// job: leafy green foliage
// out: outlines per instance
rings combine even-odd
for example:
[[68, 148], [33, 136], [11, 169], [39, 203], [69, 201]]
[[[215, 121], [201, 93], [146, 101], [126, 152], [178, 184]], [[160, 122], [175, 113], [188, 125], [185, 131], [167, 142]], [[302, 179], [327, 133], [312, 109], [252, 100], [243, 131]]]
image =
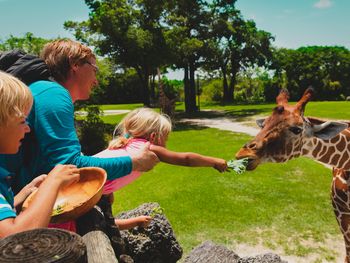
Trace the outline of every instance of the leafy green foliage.
[[22, 37], [17, 37], [12, 35], [7, 39], [4, 41], [0, 41], [0, 51], [7, 51], [15, 49], [19, 49], [24, 51], [27, 53], [35, 55], [39, 55], [42, 49], [45, 44], [51, 41], [50, 39], [46, 39], [38, 37], [35, 37], [32, 33], [28, 32]]
[[141, 97], [146, 105], [149, 105], [150, 100], [149, 95], [149, 77], [152, 70], [164, 64], [170, 53], [165, 42], [163, 32], [164, 27], [161, 23], [164, 12], [164, 1], [121, 1], [117, 0], [109, 1], [97, 1], [87, 0], [86, 2], [90, 8], [90, 15], [89, 20], [81, 23], [73, 22], [69, 21], [65, 23], [65, 27], [75, 32], [75, 36], [79, 39], [84, 40], [97, 47], [100, 55], [108, 55], [113, 59], [115, 63], [119, 63], [123, 67], [132, 68], [136, 71], [142, 86], [142, 92]]
[[279, 82], [285, 84], [284, 87], [290, 91], [291, 99], [297, 100], [306, 88], [311, 85], [316, 89], [316, 99], [329, 99], [336, 100], [343, 99], [350, 95], [350, 66], [349, 62], [350, 56], [350, 51], [344, 47], [332, 46], [310, 46], [308, 47], [302, 47], [295, 50], [282, 48], [274, 50], [272, 68], [276, 69], [276, 77], [279, 78]]
[[212, 80], [204, 81], [201, 83], [202, 87], [202, 92], [201, 96], [203, 100], [203, 101], [212, 102], [221, 102], [223, 97], [222, 82], [222, 80], [220, 79], [210, 79]]
[[204, 68], [215, 70], [220, 70], [223, 78], [223, 102], [233, 102], [234, 90], [238, 73], [243, 69], [254, 66], [260, 66], [267, 65], [271, 58], [270, 41], [274, 39], [271, 34], [262, 30], [258, 30], [254, 21], [250, 20], [245, 21], [239, 11], [234, 8], [235, 1], [231, 0], [225, 1], [214, 1], [211, 6], [212, 12], [212, 19], [210, 25], [211, 29], [210, 32], [211, 36], [208, 40], [208, 56], [206, 56], [207, 62]]
[[234, 160], [232, 159], [227, 162], [227, 164], [228, 168], [238, 174], [241, 174], [245, 172], [248, 164], [248, 158], [244, 158], [239, 160]]
[[100, 111], [98, 106], [86, 106], [83, 108], [87, 113], [86, 118], [82, 120], [77, 122], [78, 124], [78, 133], [80, 141], [82, 148], [82, 152], [86, 155], [92, 155], [106, 148], [107, 142], [105, 135], [105, 125], [100, 116]]

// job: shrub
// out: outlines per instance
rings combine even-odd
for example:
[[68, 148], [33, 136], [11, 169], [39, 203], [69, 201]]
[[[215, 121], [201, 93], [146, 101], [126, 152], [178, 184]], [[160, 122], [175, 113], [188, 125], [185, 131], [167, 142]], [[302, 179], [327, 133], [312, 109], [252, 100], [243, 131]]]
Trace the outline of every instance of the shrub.
[[223, 89], [222, 80], [220, 79], [215, 79], [211, 80], [207, 83], [203, 83], [201, 88], [202, 92], [202, 94], [201, 94], [204, 101], [213, 102], [219, 102], [222, 100], [223, 96]]
[[100, 117], [100, 110], [98, 106], [85, 106], [83, 109], [87, 112], [87, 116], [85, 120], [79, 121], [77, 122], [78, 126], [77, 128], [80, 141], [82, 148], [82, 153], [86, 155], [92, 155], [106, 148], [107, 144], [107, 140], [105, 136], [105, 127], [104, 123]]

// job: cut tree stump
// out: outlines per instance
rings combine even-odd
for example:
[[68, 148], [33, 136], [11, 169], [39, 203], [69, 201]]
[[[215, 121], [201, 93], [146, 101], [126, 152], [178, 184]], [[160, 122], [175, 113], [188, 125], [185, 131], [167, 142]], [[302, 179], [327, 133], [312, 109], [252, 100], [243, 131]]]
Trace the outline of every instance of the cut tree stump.
[[87, 253], [88, 261], [90, 263], [101, 263], [99, 262], [108, 263], [118, 263], [116, 256], [112, 247], [109, 239], [106, 234], [101, 231], [93, 231], [88, 233], [83, 236], [83, 240], [86, 245], [87, 249]]
[[81, 236], [74, 233], [60, 229], [40, 228], [22, 232], [12, 235], [0, 240], [0, 263], [11, 263], [15, 262], [22, 263], [56, 262], [65, 263], [87, 263], [87, 256], [86, 247]]

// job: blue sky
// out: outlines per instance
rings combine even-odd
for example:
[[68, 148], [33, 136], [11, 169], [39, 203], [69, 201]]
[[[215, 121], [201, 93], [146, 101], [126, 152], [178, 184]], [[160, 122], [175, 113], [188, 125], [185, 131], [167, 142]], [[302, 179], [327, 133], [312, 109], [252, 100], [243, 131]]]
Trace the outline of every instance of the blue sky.
[[65, 37], [73, 37], [70, 33], [63, 28], [63, 23], [68, 20], [79, 21], [87, 20], [89, 10], [84, 0], [0, 0], [0, 39], [4, 40], [10, 36], [10, 34], [17, 36], [22, 36], [27, 32], [32, 32], [35, 36], [47, 38], [53, 38], [58, 36]]
[[348, 0], [238, 0], [236, 5], [246, 19], [253, 19], [256, 23], [258, 28], [265, 30], [271, 33], [275, 36], [275, 45], [280, 47], [295, 48], [308, 45], [338, 45], [350, 48], [350, 1]]
[[[256, 23], [258, 28], [269, 32], [276, 37], [275, 45], [280, 47], [295, 48], [307, 45], [339, 45], [350, 48], [350, 0], [238, 0], [236, 5], [246, 19], [253, 19]], [[0, 0], [0, 39], [4, 40], [11, 34], [15, 36], [22, 36], [26, 32], [31, 32], [35, 34], [33, 35], [47, 38], [60, 36], [63, 37], [72, 37], [72, 35], [63, 28], [63, 23], [68, 20], [81, 21], [87, 19], [89, 10], [83, 0]]]
[[[258, 28], [270, 32], [275, 38], [274, 45], [279, 47], [294, 48], [310, 45], [335, 45], [344, 46], [350, 49], [350, 0], [237, 0], [236, 7], [241, 11], [244, 19], [253, 19], [256, 23]], [[3, 40], [9, 37], [11, 34], [15, 36], [22, 36], [27, 32], [32, 32], [35, 36], [47, 38], [53, 38], [58, 36], [65, 37], [73, 37], [70, 33], [63, 29], [63, 22], [68, 20], [77, 21], [87, 20], [89, 11], [84, 0], [0, 0], [0, 39]], [[168, 77], [182, 78], [182, 73], [176, 74]]]

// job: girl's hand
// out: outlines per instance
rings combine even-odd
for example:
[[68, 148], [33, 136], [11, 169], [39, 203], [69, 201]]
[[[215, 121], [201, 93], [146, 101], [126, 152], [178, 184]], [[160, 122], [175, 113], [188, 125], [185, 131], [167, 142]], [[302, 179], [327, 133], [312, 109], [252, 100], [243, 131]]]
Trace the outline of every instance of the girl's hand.
[[137, 225], [140, 227], [146, 228], [150, 223], [152, 221], [152, 217], [150, 216], [139, 216], [135, 218], [137, 221]]
[[48, 179], [57, 180], [59, 181], [60, 185], [60, 187], [65, 187], [69, 185], [78, 181], [79, 181], [80, 177], [80, 172], [78, 168], [74, 165], [64, 165], [58, 164], [48, 175]]
[[228, 168], [226, 160], [218, 158], [215, 158], [214, 163], [214, 168], [220, 172], [224, 172], [227, 171]]

